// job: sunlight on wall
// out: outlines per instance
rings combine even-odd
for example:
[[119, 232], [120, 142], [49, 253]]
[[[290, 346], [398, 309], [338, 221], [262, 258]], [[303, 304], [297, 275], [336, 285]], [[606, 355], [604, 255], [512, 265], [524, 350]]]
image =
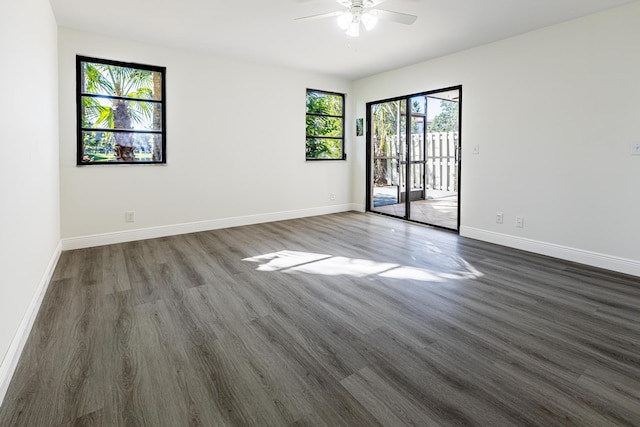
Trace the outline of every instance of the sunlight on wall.
[[356, 277], [363, 277], [375, 275], [385, 278], [431, 282], [444, 282], [450, 280], [460, 280], [481, 277], [483, 274], [461, 258], [456, 259], [458, 266], [447, 271], [437, 271], [432, 269], [361, 259], [305, 252], [283, 250], [283, 251], [242, 259], [245, 261], [259, 263], [257, 270], [268, 272], [297, 272], [322, 275], [346, 275]]

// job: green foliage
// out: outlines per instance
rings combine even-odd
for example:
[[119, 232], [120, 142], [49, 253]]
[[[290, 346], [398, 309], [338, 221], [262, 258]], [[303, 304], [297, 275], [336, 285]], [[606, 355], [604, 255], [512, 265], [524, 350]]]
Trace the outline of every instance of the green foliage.
[[342, 159], [342, 139], [327, 139], [307, 138], [306, 149], [306, 155], [307, 159]]
[[145, 99], [153, 99], [153, 71], [99, 63], [83, 62], [84, 78], [84, 92], [87, 93], [136, 98]]
[[343, 129], [342, 122], [342, 118], [315, 116], [310, 116], [308, 115], [306, 119], [306, 135], [310, 137], [313, 136], [320, 136], [341, 138]]
[[423, 95], [419, 97], [415, 97], [411, 99], [411, 112], [418, 113], [424, 113], [424, 109], [426, 104], [426, 99]]
[[344, 107], [343, 102], [343, 96], [317, 91], [307, 91], [306, 104], [307, 113], [306, 120], [306, 159], [343, 159], [343, 140], [344, 126], [343, 111]]
[[389, 168], [390, 166], [389, 159], [380, 159], [393, 157], [400, 155], [397, 151], [399, 146], [393, 143], [395, 135], [404, 134], [405, 112], [404, 106], [406, 105], [404, 101], [394, 101], [390, 102], [374, 104], [372, 107], [372, 123], [373, 149], [376, 159], [374, 165], [374, 185], [382, 186], [391, 184], [391, 178]]
[[341, 95], [333, 94], [317, 91], [308, 91], [306, 99], [307, 114], [315, 114], [337, 116], [342, 116], [343, 112], [343, 98]]
[[[81, 100], [82, 110], [81, 119], [83, 128], [104, 129], [108, 132], [89, 131], [83, 131], [84, 155], [89, 155], [95, 161], [113, 161], [113, 152], [115, 145], [128, 146], [137, 146], [136, 153], [142, 154], [135, 160], [142, 160], [149, 144], [148, 138], [141, 138], [129, 133], [111, 133], [109, 129], [129, 130], [135, 127], [148, 129], [156, 127], [153, 113], [157, 113], [158, 105], [144, 100], [149, 99], [159, 99], [159, 94], [154, 94], [154, 72], [146, 70], [93, 62], [82, 62], [82, 77], [83, 93], [100, 96], [82, 96]], [[96, 156], [104, 153], [104, 157]]]
[[[153, 99], [153, 75], [151, 71], [98, 63], [83, 62], [84, 76], [84, 93], [140, 99]], [[130, 128], [132, 123], [141, 124], [149, 121], [153, 113], [153, 103], [132, 100], [128, 101], [117, 99], [107, 99], [91, 97], [82, 97], [83, 109], [83, 120], [87, 127], [115, 128], [126, 129]], [[122, 108], [126, 113], [119, 118], [116, 112], [116, 108]]]
[[87, 131], [83, 131], [83, 144], [84, 148], [83, 152], [85, 155], [92, 154], [107, 154], [113, 152], [115, 141], [113, 137], [113, 133], [109, 132]]
[[374, 149], [377, 156], [381, 157], [388, 156], [392, 156], [398, 153], [391, 153], [392, 147], [391, 141], [394, 135], [404, 132], [401, 107], [401, 101], [394, 101], [390, 102], [375, 104], [372, 107], [372, 131], [376, 145]]
[[95, 154], [90, 154], [86, 155], [87, 158], [89, 162], [100, 162], [111, 161], [115, 161], [115, 154], [109, 154], [93, 153]]
[[429, 132], [454, 132], [458, 131], [458, 125], [459, 111], [458, 102], [442, 100], [440, 104], [442, 110], [441, 113], [434, 117], [434, 119], [429, 128]]
[[[116, 160], [114, 152], [110, 154], [105, 154], [99, 153], [87, 154], [86, 157], [88, 162], [113, 162]], [[152, 157], [151, 153], [144, 153], [146, 154], [136, 155], [136, 159], [146, 161], [150, 161]]]

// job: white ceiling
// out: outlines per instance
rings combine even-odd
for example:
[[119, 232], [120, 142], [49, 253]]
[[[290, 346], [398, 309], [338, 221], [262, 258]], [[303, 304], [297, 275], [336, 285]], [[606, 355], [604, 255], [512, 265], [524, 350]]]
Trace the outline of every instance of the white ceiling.
[[310, 21], [294, 21], [294, 18], [340, 10], [341, 6], [333, 0], [110, 0], [50, 0], [58, 23], [61, 26], [162, 45], [208, 51], [230, 57], [316, 71], [353, 79], [367, 76], [491, 42], [628, 3], [635, 0], [385, 0], [379, 8], [417, 15], [417, 20], [411, 27], [383, 20], [370, 32], [363, 31], [358, 39], [348, 38], [337, 26], [335, 18]]

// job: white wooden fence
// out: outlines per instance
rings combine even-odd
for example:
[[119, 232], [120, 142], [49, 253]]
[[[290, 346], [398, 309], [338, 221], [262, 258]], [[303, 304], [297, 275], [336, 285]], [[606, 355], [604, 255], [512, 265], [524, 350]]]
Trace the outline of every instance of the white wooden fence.
[[[413, 134], [411, 140], [411, 147], [412, 161], [425, 161], [424, 166], [420, 163], [414, 163], [410, 169], [411, 183], [411, 190], [433, 190], [458, 192], [458, 181], [457, 177], [458, 161], [457, 152], [459, 145], [459, 136], [457, 132], [448, 133], [428, 133], [424, 142], [423, 135]], [[403, 192], [406, 186], [405, 172], [406, 158], [400, 144], [405, 142], [399, 140], [398, 136], [394, 135], [389, 146], [383, 156], [374, 156], [374, 184], [379, 185], [399, 185]], [[378, 154], [375, 148], [376, 141], [374, 140], [374, 154]]]
[[[427, 133], [426, 153], [427, 167], [426, 178], [426, 188], [435, 190], [458, 192], [457, 165], [458, 158], [457, 153], [459, 144], [457, 131], [448, 133]], [[423, 135], [416, 135], [420, 140]], [[419, 143], [416, 145], [423, 145]]]

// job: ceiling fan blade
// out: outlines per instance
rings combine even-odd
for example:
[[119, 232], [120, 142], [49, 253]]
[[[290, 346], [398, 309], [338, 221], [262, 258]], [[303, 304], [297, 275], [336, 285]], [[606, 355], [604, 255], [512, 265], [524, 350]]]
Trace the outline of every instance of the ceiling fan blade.
[[341, 15], [345, 12], [342, 11], [334, 11], [336, 12], [332, 12], [321, 14], [303, 17], [293, 19], [296, 21], [307, 21], [316, 20], [334, 17]]
[[395, 22], [407, 25], [413, 24], [416, 20], [418, 16], [397, 12], [389, 11], [381, 9], [375, 9], [370, 11], [370, 13], [378, 17], [378, 18]]
[[375, 6], [380, 3], [381, 3], [386, 0], [336, 0], [337, 3], [345, 7], [350, 9], [355, 4], [353, 3], [358, 3], [358, 5], [366, 8]]

